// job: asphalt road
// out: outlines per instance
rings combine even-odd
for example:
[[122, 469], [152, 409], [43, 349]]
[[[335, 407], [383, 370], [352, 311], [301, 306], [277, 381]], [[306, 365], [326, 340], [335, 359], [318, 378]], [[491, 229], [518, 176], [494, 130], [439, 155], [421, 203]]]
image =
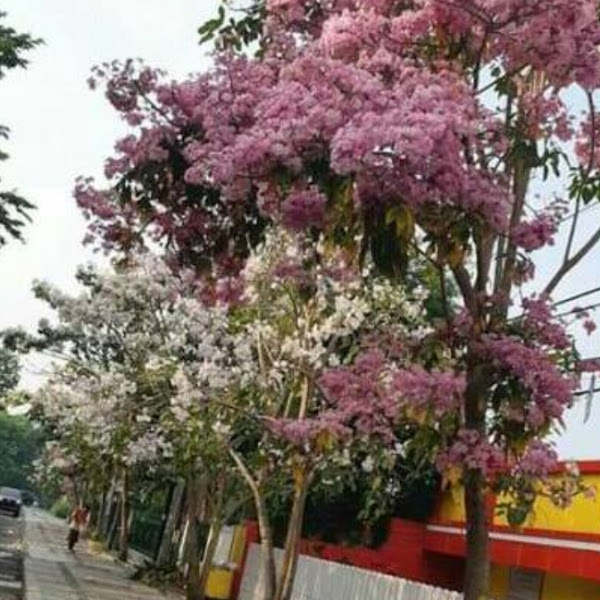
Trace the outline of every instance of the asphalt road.
[[23, 559], [24, 521], [22, 517], [18, 519], [10, 515], [4, 513], [0, 513], [0, 600], [23, 600]]
[[87, 541], [83, 538], [75, 549], [74, 554], [68, 551], [66, 542], [67, 526], [65, 521], [57, 519], [43, 511], [35, 509], [26, 509], [25, 514], [25, 542], [24, 563], [26, 600], [164, 600], [173, 597], [130, 580], [131, 570], [116, 562], [113, 557], [101, 552], [92, 551]]
[[0, 513], [0, 600], [162, 600], [180, 598], [139, 584], [130, 579], [131, 571], [106, 554], [91, 552], [85, 539], [80, 542], [73, 553], [68, 551], [66, 545], [66, 523], [38, 509], [26, 509], [20, 519]]

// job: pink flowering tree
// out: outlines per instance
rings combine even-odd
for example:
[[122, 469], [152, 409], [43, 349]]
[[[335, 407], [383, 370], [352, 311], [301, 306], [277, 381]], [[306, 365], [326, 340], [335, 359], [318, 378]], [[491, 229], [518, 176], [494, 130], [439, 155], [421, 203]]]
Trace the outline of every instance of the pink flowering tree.
[[[150, 243], [163, 245], [174, 267], [191, 264], [206, 277], [206, 297], [234, 299], [239, 294], [237, 273], [267, 227], [307, 233], [315, 246], [318, 232], [331, 244], [361, 260], [369, 260], [400, 287], [412, 278], [416, 256], [429, 263], [445, 310], [434, 335], [423, 334], [413, 350], [396, 358], [386, 350], [378, 359], [322, 374], [329, 402], [354, 404], [352, 390], [341, 381], [348, 373], [386, 383], [373, 397], [394, 404], [400, 414], [433, 433], [438, 467], [450, 478], [464, 484], [467, 521], [467, 565], [464, 590], [466, 600], [478, 600], [487, 595], [489, 563], [486, 493], [491, 489], [508, 491], [523, 502], [553, 467], [557, 456], [545, 441], [572, 402], [579, 369], [570, 337], [552, 307], [552, 295], [600, 241], [600, 228], [578, 240], [579, 213], [598, 196], [597, 120], [593, 99], [600, 82], [599, 27], [595, 0], [482, 0], [450, 1], [269, 0], [252, 4], [262, 51], [257, 59], [228, 50], [217, 53], [214, 70], [183, 82], [168, 82], [159, 73], [130, 63], [100, 67], [92, 84], [104, 79], [108, 98], [133, 129], [107, 163], [108, 189], [98, 189], [88, 180], [80, 181], [75, 194], [90, 222], [90, 232], [108, 249], [126, 251]], [[536, 285], [534, 255], [566, 228], [566, 249], [549, 280]], [[558, 201], [547, 190], [551, 181], [570, 202]], [[582, 99], [575, 109], [566, 102], [565, 91]], [[448, 301], [452, 287], [458, 291], [459, 302]]]

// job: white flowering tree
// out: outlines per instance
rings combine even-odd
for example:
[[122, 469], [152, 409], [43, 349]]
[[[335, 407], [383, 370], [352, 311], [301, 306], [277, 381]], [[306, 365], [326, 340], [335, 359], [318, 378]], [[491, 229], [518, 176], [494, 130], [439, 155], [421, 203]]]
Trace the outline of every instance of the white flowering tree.
[[[235, 404], [236, 390], [253, 376], [253, 363], [244, 336], [233, 333], [226, 308], [218, 306], [206, 306], [194, 298], [181, 297], [166, 322], [169, 334], [168, 351], [177, 368], [172, 380], [172, 394], [169, 409], [162, 414], [160, 421], [166, 440], [173, 452], [173, 467], [178, 475], [186, 480], [185, 540], [185, 562], [187, 582], [187, 599], [194, 600], [204, 598], [204, 592], [227, 506], [237, 502], [236, 474], [229, 459], [228, 448], [231, 425], [238, 417], [238, 411], [231, 411]], [[200, 523], [209, 524], [203, 550], [198, 544]]]
[[[79, 277], [85, 291], [77, 297], [67, 296], [45, 284], [36, 284], [36, 293], [57, 310], [58, 325], [41, 324], [39, 338], [20, 339], [25, 346], [46, 348], [63, 360], [63, 365], [39, 394], [39, 403], [48, 419], [55, 423], [57, 436], [78, 460], [90, 450], [93, 457], [107, 457], [106, 464], [115, 468], [121, 490], [120, 529], [120, 555], [126, 559], [129, 473], [132, 467], [152, 468], [156, 476], [182, 477], [186, 482], [186, 529], [184, 557], [188, 598], [201, 599], [221, 526], [226, 492], [230, 491], [232, 466], [228, 453], [229, 424], [238, 414], [231, 412], [233, 391], [253, 375], [250, 348], [243, 335], [232, 332], [226, 308], [202, 304], [194, 277], [176, 277], [162, 261], [146, 256], [124, 269], [103, 273], [93, 269], [81, 270]], [[213, 522], [203, 553], [198, 544], [199, 524]], [[89, 465], [94, 473], [98, 465]]]
[[69, 296], [44, 283], [35, 283], [36, 294], [56, 310], [57, 324], [41, 323], [38, 338], [21, 338], [26, 347], [42, 348], [59, 359], [59, 369], [39, 396], [45, 411], [58, 423], [63, 437], [81, 431], [86, 444], [98, 451], [98, 456], [105, 456], [119, 482], [121, 494], [119, 551], [122, 559], [127, 559], [129, 468], [138, 462], [153, 459], [162, 442], [155, 423], [169, 401], [169, 374], [165, 359], [167, 337], [165, 323], [168, 313], [173, 310], [177, 289], [168, 269], [156, 260], [146, 257], [130, 269], [104, 273], [92, 268], [83, 269], [77, 274], [84, 290], [79, 296]]

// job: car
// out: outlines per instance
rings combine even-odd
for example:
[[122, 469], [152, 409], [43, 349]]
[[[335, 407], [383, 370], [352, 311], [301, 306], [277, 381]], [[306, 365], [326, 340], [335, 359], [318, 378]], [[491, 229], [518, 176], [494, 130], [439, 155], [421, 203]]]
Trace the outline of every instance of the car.
[[16, 518], [20, 516], [23, 503], [22, 493], [18, 489], [6, 487], [0, 487], [0, 511], [10, 513]]

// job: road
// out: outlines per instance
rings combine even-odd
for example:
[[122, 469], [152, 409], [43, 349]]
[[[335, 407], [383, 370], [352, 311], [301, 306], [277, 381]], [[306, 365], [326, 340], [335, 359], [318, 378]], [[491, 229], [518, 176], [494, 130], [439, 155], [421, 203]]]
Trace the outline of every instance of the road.
[[[87, 542], [81, 541], [73, 554], [66, 549], [66, 523], [41, 511], [29, 508], [21, 521], [7, 516], [0, 516], [0, 548], [5, 548], [0, 555], [0, 600], [161, 600], [175, 598], [134, 582], [129, 577], [130, 571], [106, 554], [93, 554], [89, 552]], [[21, 570], [21, 555], [25, 567]], [[20, 583], [24, 578], [24, 586]]]
[[22, 558], [23, 527], [24, 523], [22, 518], [17, 519], [4, 513], [0, 513], [0, 600], [22, 600], [23, 587]]

